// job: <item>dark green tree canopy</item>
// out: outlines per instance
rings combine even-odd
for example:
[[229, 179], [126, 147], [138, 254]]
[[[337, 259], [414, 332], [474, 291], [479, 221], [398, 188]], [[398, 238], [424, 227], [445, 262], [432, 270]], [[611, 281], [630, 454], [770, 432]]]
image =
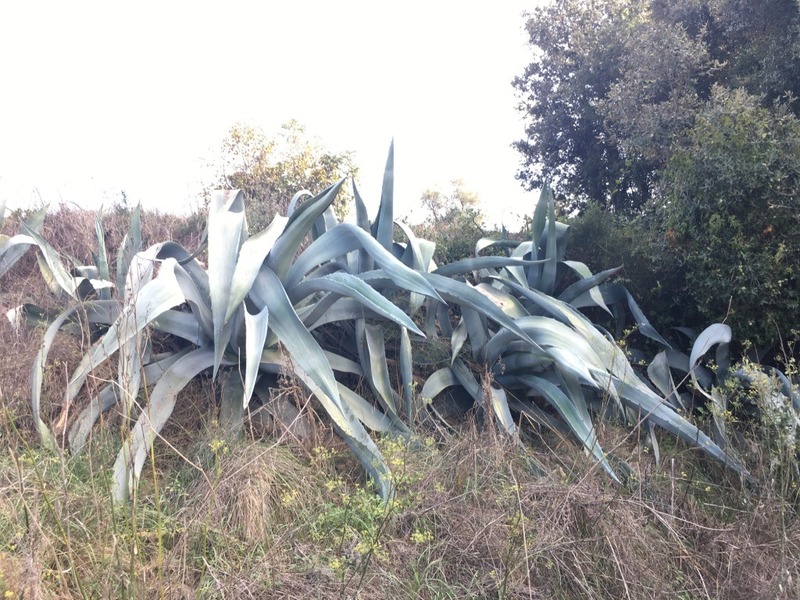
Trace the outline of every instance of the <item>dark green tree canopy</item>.
[[709, 100], [713, 85], [746, 91], [766, 107], [784, 104], [797, 115], [800, 108], [796, 100], [800, 80], [800, 13], [796, 0], [594, 0], [555, 0], [528, 15], [527, 28], [535, 59], [514, 82], [527, 121], [525, 138], [514, 143], [524, 159], [518, 177], [529, 190], [550, 178], [570, 199], [570, 209], [579, 209], [591, 201], [619, 213], [637, 213], [657, 191], [657, 183], [674, 150], [686, 145], [697, 116]]

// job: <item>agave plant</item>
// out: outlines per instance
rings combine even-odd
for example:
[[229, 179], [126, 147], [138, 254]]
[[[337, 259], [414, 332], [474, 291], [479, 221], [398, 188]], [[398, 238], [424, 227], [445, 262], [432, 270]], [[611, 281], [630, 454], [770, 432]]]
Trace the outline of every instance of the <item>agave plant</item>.
[[[590, 410], [607, 397], [623, 414], [670, 431], [744, 474], [744, 466], [679, 413], [670, 388], [651, 387], [639, 377], [616, 342], [577, 309], [592, 305], [620, 317], [623, 305], [634, 315], [641, 332], [669, 348], [624, 288], [609, 281], [616, 268], [594, 275], [582, 264], [565, 260], [567, 226], [555, 222], [553, 194], [546, 187], [534, 212], [532, 240], [524, 242], [480, 240], [474, 257], [439, 267], [433, 260], [434, 244], [416, 237], [411, 229], [393, 218], [393, 152], [390, 147], [378, 213], [372, 222], [355, 184], [356, 224], [340, 222], [331, 208], [343, 180], [313, 197], [305, 190], [294, 197], [287, 217], [277, 216], [265, 230], [249, 235], [242, 195], [235, 191], [217, 191], [209, 202], [205, 267], [194, 254], [173, 241], [142, 248], [137, 211], [119, 254], [113, 279], [99, 224], [96, 265], [71, 273], [30, 222], [23, 238], [5, 239], [5, 254], [13, 260], [25, 244], [37, 246], [43, 272], [55, 289], [71, 298], [71, 305], [49, 325], [33, 368], [31, 399], [36, 426], [44, 442], [55, 446], [54, 436], [40, 414], [41, 387], [48, 351], [61, 327], [76, 319], [105, 328], [68, 380], [65, 403], [68, 408], [85, 388], [91, 372], [115, 356], [117, 379], [99, 388], [67, 429], [71, 451], [81, 451], [101, 413], [116, 406], [132, 425], [114, 465], [114, 494], [125, 501], [139, 476], [151, 445], [172, 412], [184, 386], [203, 372], [222, 381], [220, 419], [229, 428], [238, 428], [253, 397], [269, 406], [271, 389], [285, 363], [321, 404], [335, 428], [362, 463], [385, 499], [392, 495], [392, 474], [367, 430], [407, 436], [441, 391], [460, 385], [482, 411], [492, 412], [503, 431], [514, 436], [519, 414], [574, 436], [614, 479], [618, 477], [597, 439]], [[427, 336], [449, 340], [450, 363], [429, 375], [421, 387], [415, 386], [414, 341]], [[151, 340], [154, 335], [171, 337], [170, 351], [156, 353]], [[368, 390], [360, 394], [344, 384], [356, 377], [366, 381]], [[481, 256], [489, 247], [507, 248], [507, 256]]]
[[[451, 364], [430, 375], [421, 392], [431, 399], [450, 386], [461, 386], [479, 403], [489, 402], [504, 429], [511, 434], [515, 428], [512, 412], [575, 437], [613, 479], [618, 477], [599, 443], [589, 409], [610, 399], [621, 417], [644, 424], [649, 435], [654, 424], [698, 447], [740, 473], [747, 474], [743, 464], [685, 418], [670, 399], [668, 390], [662, 395], [638, 376], [622, 350], [604, 330], [594, 324], [577, 309], [594, 306], [622, 318], [622, 305], [634, 315], [640, 332], [669, 349], [669, 345], [650, 324], [630, 294], [621, 285], [607, 282], [619, 269], [611, 269], [595, 275], [584, 264], [565, 260], [568, 226], [555, 221], [553, 192], [545, 185], [533, 216], [531, 241], [523, 242], [483, 239], [476, 244], [476, 257], [441, 267], [433, 273], [462, 277], [463, 283], [487, 296], [527, 335], [494, 325], [479, 312], [463, 306], [460, 320], [453, 329], [446, 311], [435, 311], [440, 329], [450, 336], [452, 349]], [[481, 256], [482, 250], [495, 246], [509, 250], [507, 257]], [[469, 369], [462, 357], [466, 347], [478, 369]], [[488, 384], [473, 375], [476, 370], [490, 375]], [[553, 408], [559, 418], [542, 409], [541, 401]], [[566, 283], [568, 272], [577, 275], [577, 281]], [[434, 331], [432, 324], [425, 331], [431, 335]], [[695, 377], [696, 369], [686, 369]]]

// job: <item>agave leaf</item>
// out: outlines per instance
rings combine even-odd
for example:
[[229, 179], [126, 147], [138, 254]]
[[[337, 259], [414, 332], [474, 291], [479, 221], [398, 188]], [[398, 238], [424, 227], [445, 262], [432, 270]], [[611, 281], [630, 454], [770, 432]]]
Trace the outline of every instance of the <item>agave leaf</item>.
[[[21, 258], [31, 245], [36, 243], [32, 237], [19, 234], [11, 237], [1, 236], [4, 241], [0, 246], [0, 278]], [[25, 221], [23, 229], [38, 232], [43, 224], [46, 215], [47, 207], [43, 207], [34, 213]]]
[[484, 282], [482, 282], [473, 287], [491, 300], [505, 313], [513, 318], [517, 318], [525, 316], [529, 316], [529, 313], [515, 297], [508, 293]]
[[340, 298], [333, 303], [322, 315], [314, 320], [307, 319], [304, 314], [302, 322], [306, 323], [309, 330], [313, 330], [323, 325], [333, 322], [351, 320], [361, 320], [367, 318], [380, 318], [380, 315], [364, 307], [364, 305], [350, 298]]
[[294, 213], [300, 201], [305, 197], [314, 197], [313, 193], [308, 190], [304, 189], [294, 194], [290, 202], [286, 213], [290, 216]]
[[676, 391], [676, 387], [672, 376], [666, 351], [660, 351], [648, 366], [647, 370], [648, 376], [656, 387], [674, 408], [679, 407], [685, 411], [686, 409], [679, 395]]
[[387, 159], [384, 173], [381, 200], [377, 217], [373, 225], [373, 233], [378, 243], [390, 253], [393, 245], [393, 226], [394, 222], [393, 211], [394, 163], [394, 141], [392, 141], [390, 147]]
[[476, 242], [475, 249], [475, 256], [479, 256], [484, 249], [491, 247], [496, 247], [508, 249], [516, 249], [520, 244], [520, 242], [515, 240], [500, 240], [483, 237]]
[[488, 387], [489, 399], [495, 415], [507, 435], [512, 436], [517, 433], [517, 427], [514, 421], [509, 408], [507, 396], [504, 389], [490, 385]]
[[717, 323], [709, 326], [699, 335], [693, 345], [689, 360], [690, 370], [693, 382], [699, 386], [694, 374], [694, 370], [700, 360], [715, 344], [726, 345], [731, 341], [732, 337], [731, 329], [728, 325]]
[[467, 338], [468, 333], [465, 319], [462, 316], [451, 337], [451, 368], [456, 358]]
[[[728, 325], [717, 323], [709, 326], [697, 337], [691, 351], [689, 362], [691, 379], [694, 387], [710, 400], [713, 407], [712, 415], [717, 443], [724, 449], [727, 443], [726, 424], [724, 418], [727, 407], [727, 402], [723, 395], [713, 389], [709, 391], [703, 388], [698, 380], [696, 369], [700, 360], [714, 345], [718, 345], [717, 356], [727, 356], [727, 348], [732, 336], [731, 330]], [[728, 365], [723, 365], [722, 369], [726, 369]]]
[[[544, 186], [547, 191], [548, 214], [545, 262], [542, 266], [541, 279], [539, 283], [542, 292], [552, 295], [555, 290], [558, 257], [557, 254], [557, 245], [555, 211], [555, 205], [553, 193], [549, 186]], [[532, 284], [531, 287], [537, 287]]]
[[467, 334], [469, 338], [473, 357], [477, 359], [489, 339], [489, 332], [486, 320], [481, 313], [467, 306], [463, 306], [461, 310], [463, 320]]
[[41, 251], [41, 255], [49, 270], [49, 273], [57, 284], [59, 288], [65, 292], [74, 299], [78, 299], [75, 279], [72, 277], [64, 266], [57, 252], [35, 231], [23, 223], [22, 227], [26, 232], [35, 242]]
[[212, 367], [216, 361], [214, 350], [210, 348], [198, 348], [177, 360], [162, 376], [149, 396], [149, 401], [138, 418], [133, 428], [131, 439], [123, 445], [113, 468], [112, 493], [115, 500], [121, 502], [127, 502], [131, 491], [139, 477], [147, 455], [156, 436], [161, 430], [174, 409], [178, 393], [201, 372]]
[[553, 406], [568, 425], [574, 436], [578, 439], [585, 449], [603, 468], [615, 481], [620, 482], [610, 465], [600, 445], [591, 419], [582, 397], [568, 397], [562, 389], [545, 379], [531, 375], [521, 375], [516, 377], [518, 381], [541, 395], [547, 402]]
[[422, 336], [424, 335], [415, 324], [404, 312], [361, 279], [352, 275], [340, 272], [304, 281], [296, 286], [290, 293], [290, 299], [295, 304], [301, 299], [312, 293], [322, 291], [353, 298], [373, 311]]
[[[364, 231], [370, 233], [370, 224], [366, 207], [358, 190], [354, 178], [352, 182], [354, 196], [356, 207], [356, 217], [357, 225]], [[358, 272], [365, 272], [373, 269], [374, 263], [370, 255], [363, 249], [358, 249], [359, 257]]]
[[389, 374], [382, 326], [378, 325], [366, 324], [365, 331], [369, 361], [369, 380], [378, 397], [382, 399], [386, 412], [393, 415], [397, 415], [397, 408], [395, 400], [395, 393], [392, 388]]
[[441, 300], [439, 296], [430, 284], [424, 280], [423, 274], [410, 269], [404, 265], [360, 228], [348, 223], [342, 223], [313, 242], [298, 258], [289, 270], [286, 280], [286, 288], [292, 290], [311, 268], [356, 249], [363, 248], [368, 251], [385, 274], [401, 289], [415, 292]]
[[211, 304], [214, 327], [213, 331], [215, 356], [213, 375], [215, 378], [227, 344], [223, 337], [223, 328], [226, 322], [231, 291], [231, 284], [235, 270], [240, 248], [246, 236], [245, 222], [244, 199], [242, 192], [238, 190], [230, 191], [217, 190], [212, 195], [209, 207], [208, 226], [208, 272]]
[[197, 346], [204, 346], [211, 345], [212, 341], [206, 334], [197, 319], [193, 314], [174, 310], [167, 310], [152, 321], [151, 325], [154, 329], [170, 334], [188, 341]]
[[[219, 422], [222, 429], [230, 434], [234, 434], [240, 431], [244, 423], [245, 410], [249, 399], [245, 390], [245, 385], [238, 370], [230, 369], [226, 373], [222, 379], [220, 398], [220, 403]], [[247, 397], [247, 401], [243, 404], [243, 398]]]
[[96, 301], [70, 307], [61, 313], [50, 325], [46, 331], [41, 345], [34, 361], [31, 373], [31, 406], [33, 415], [34, 425], [42, 441], [43, 445], [54, 450], [58, 447], [50, 430], [41, 418], [40, 408], [41, 404], [41, 395], [47, 357], [51, 346], [63, 324], [76, 315], [80, 317], [82, 313], [88, 315], [94, 312], [102, 313], [111, 311], [115, 309], [115, 303], [111, 301]]
[[447, 388], [452, 386], [461, 385], [459, 381], [454, 374], [452, 369], [448, 367], [444, 367], [431, 374], [425, 382], [419, 396], [424, 400], [432, 400]]
[[395, 433], [408, 436], [409, 430], [398, 417], [384, 413], [361, 396], [342, 384], [338, 383], [339, 392], [343, 401], [349, 405], [355, 415], [365, 426], [374, 431], [389, 433]]
[[463, 361], [458, 359], [453, 363], [452, 371], [459, 383], [475, 401], [478, 406], [483, 407], [485, 406], [483, 391], [479, 382], [475, 378], [473, 374]]
[[413, 424], [415, 420], [414, 394], [413, 379], [413, 363], [411, 342], [407, 327], [400, 327], [400, 352], [399, 356], [401, 381], [405, 415], [409, 422]]
[[328, 360], [333, 370], [340, 372], [347, 373], [361, 377], [364, 375], [364, 371], [359, 363], [329, 351], [323, 351]]
[[532, 242], [532, 248], [531, 250], [532, 256], [537, 256], [542, 240], [544, 230], [547, 224], [547, 216], [549, 208], [549, 185], [547, 182], [541, 187], [539, 199], [535, 208], [531, 224]]
[[246, 307], [244, 311], [245, 329], [246, 340], [245, 347], [246, 354], [245, 359], [245, 369], [243, 387], [243, 395], [241, 399], [242, 412], [248, 405], [254, 389], [258, 375], [259, 365], [266, 340], [269, 322], [269, 311], [266, 306], [254, 314]]
[[266, 260], [266, 264], [281, 280], [285, 280], [290, 267], [298, 249], [318, 218], [334, 201], [344, 181], [344, 178], [325, 190], [319, 195], [303, 204], [293, 212], [285, 226], [283, 233], [276, 241]]
[[698, 447], [710, 456], [747, 478], [750, 477], [744, 465], [734, 456], [726, 452], [704, 433], [694, 425], [679, 415], [666, 404], [664, 400], [651, 391], [638, 379], [621, 380], [615, 378], [615, 385], [620, 398], [624, 403], [642, 416], [693, 446]]
[[[107, 252], [105, 244], [105, 237], [102, 224], [101, 213], [95, 215], [95, 228], [97, 243], [96, 263], [99, 279], [106, 281], [111, 281]], [[102, 288], [99, 292], [100, 299], [110, 299], [111, 295], [108, 289]]]
[[559, 295], [559, 299], [564, 302], [570, 303], [583, 294], [588, 294], [588, 298], [597, 306], [603, 309], [609, 314], [611, 313], [604, 300], [598, 286], [620, 271], [621, 267], [605, 270], [593, 276], [591, 272], [585, 264], [573, 261], [563, 261], [583, 278], [568, 287]]
[[118, 291], [122, 296], [126, 292], [125, 285], [127, 278], [129, 266], [135, 255], [141, 251], [142, 247], [141, 224], [141, 206], [140, 202], [132, 212], [128, 230], [123, 239], [122, 244], [117, 255], [116, 283]]
[[520, 338], [535, 346], [535, 342], [516, 324], [515, 320], [510, 318], [482, 293], [470, 286], [454, 280], [431, 273], [421, 274], [441, 296], [447, 300], [472, 309], [491, 319], [503, 327], [513, 332]]
[[[102, 388], [97, 396], [92, 397], [87, 406], [83, 409], [70, 429], [68, 437], [70, 449], [74, 453], [80, 452], [85, 445], [92, 428], [101, 414], [107, 412], [112, 406], [118, 402], [118, 387], [116, 382], [111, 382]], [[179, 352], [171, 353], [165, 357], [144, 366], [142, 377], [145, 386], [149, 387], [156, 384], [163, 374], [180, 358], [188, 353], [191, 349], [187, 348]]]
[[169, 257], [162, 265], [157, 277], [143, 286], [137, 295], [135, 303], [125, 307], [117, 320], [104, 335], [85, 356], [74, 372], [67, 386], [67, 402], [73, 400], [81, 388], [88, 374], [95, 368], [106, 360], [122, 345], [154, 319], [168, 310], [182, 303], [184, 298], [174, 273], [177, 263]]
[[318, 398], [345, 440], [362, 461], [363, 465], [376, 481], [382, 495], [386, 498], [392, 493], [392, 487], [389, 472], [378, 449], [348, 405], [342, 402], [338, 392], [338, 387], [329, 362], [316, 340], [303, 324], [294, 310], [279, 278], [268, 266], [263, 265], [253, 288], [264, 300], [270, 311], [270, 326], [287, 349], [295, 369], [295, 373]]
[[529, 265], [540, 264], [546, 262], [541, 260], [522, 260], [518, 258], [509, 257], [487, 256], [481, 256], [483, 257], [469, 258], [456, 261], [435, 269], [434, 273], [443, 276], [451, 276], [463, 274], [484, 269], [492, 269], [508, 267], [523, 267]]
[[237, 307], [242, 303], [249, 292], [262, 264], [278, 238], [285, 229], [288, 219], [277, 214], [270, 225], [265, 229], [257, 234], [250, 237], [243, 243], [238, 256], [231, 282], [229, 302], [227, 308], [224, 321], [227, 322], [232, 316]]

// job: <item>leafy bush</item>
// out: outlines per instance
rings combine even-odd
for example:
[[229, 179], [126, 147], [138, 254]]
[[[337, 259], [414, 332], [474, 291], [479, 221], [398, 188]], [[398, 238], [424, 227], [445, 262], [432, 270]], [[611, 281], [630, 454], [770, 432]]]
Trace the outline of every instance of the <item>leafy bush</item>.
[[800, 262], [800, 216], [800, 120], [784, 110], [771, 111], [760, 106], [756, 98], [740, 91], [730, 93], [716, 87], [710, 102], [700, 114], [691, 132], [689, 145], [675, 152], [664, 177], [664, 202], [657, 208], [665, 223], [665, 234], [674, 238], [670, 253], [685, 270], [685, 286], [672, 291], [697, 307], [700, 317], [707, 321], [726, 319], [739, 338], [749, 340], [764, 348], [796, 329], [800, 289], [797, 267]]

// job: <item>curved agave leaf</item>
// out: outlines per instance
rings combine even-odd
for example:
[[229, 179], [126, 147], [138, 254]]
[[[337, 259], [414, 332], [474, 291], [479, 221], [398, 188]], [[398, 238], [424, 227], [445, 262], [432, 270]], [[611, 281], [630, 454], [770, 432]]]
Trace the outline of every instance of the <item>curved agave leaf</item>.
[[723, 449], [727, 444], [726, 424], [723, 416], [727, 409], [727, 401], [725, 397], [714, 389], [708, 391], [701, 386], [697, 376], [696, 369], [700, 360], [714, 345], [718, 345], [717, 356], [722, 358], [720, 369], [727, 370], [728, 345], [732, 338], [731, 328], [727, 325], [718, 323], [709, 326], [698, 336], [692, 348], [689, 361], [690, 369], [689, 373], [694, 387], [710, 401], [713, 407], [712, 414], [716, 439]]
[[270, 327], [285, 346], [295, 367], [295, 373], [318, 398], [350, 447], [358, 455], [367, 471], [373, 476], [382, 496], [387, 499], [393, 491], [389, 471], [377, 447], [347, 404], [341, 401], [336, 380], [327, 358], [315, 339], [296, 314], [279, 278], [268, 266], [263, 265], [254, 285], [254, 290], [264, 301], [270, 312]]
[[555, 409], [568, 425], [571, 432], [581, 443], [589, 455], [591, 455], [616, 482], [620, 481], [611, 467], [599, 443], [594, 427], [582, 396], [567, 396], [563, 390], [546, 379], [530, 375], [519, 375], [514, 377], [515, 380], [541, 395]]
[[410, 432], [403, 422], [395, 416], [381, 412], [378, 408], [371, 404], [361, 396], [342, 384], [337, 382], [341, 398], [350, 406], [356, 416], [365, 426], [374, 431], [386, 433], [393, 433], [407, 436]]
[[[181, 357], [164, 373], [149, 396], [149, 403], [144, 408], [133, 428], [131, 439], [123, 445], [113, 468], [112, 493], [115, 500], [121, 502], [127, 502], [132, 488], [139, 477], [147, 455], [156, 436], [160, 431], [173, 411], [178, 393], [201, 372], [214, 366], [216, 359], [212, 348], [199, 348]], [[223, 358], [223, 364], [228, 364]]]
[[354, 250], [362, 248], [368, 251], [385, 275], [393, 281], [401, 289], [419, 293], [440, 300], [441, 299], [432, 286], [424, 279], [423, 274], [408, 268], [360, 228], [348, 223], [342, 223], [319, 238], [306, 248], [289, 270], [286, 279], [286, 287], [290, 290], [294, 288], [311, 268]]
[[535, 342], [518, 326], [516, 322], [507, 315], [482, 293], [467, 284], [431, 273], [421, 274], [441, 296], [447, 300], [472, 309], [493, 320], [498, 324], [514, 333], [520, 338], [536, 346]]
[[247, 408], [257, 380], [262, 353], [266, 342], [269, 320], [269, 311], [266, 306], [254, 314], [246, 307], [244, 311], [245, 329], [246, 340], [245, 347], [246, 354], [245, 359], [245, 369], [243, 387], [243, 396], [241, 400], [242, 411]]
[[345, 179], [342, 179], [325, 190], [319, 195], [303, 204], [293, 212], [286, 224], [283, 232], [276, 241], [266, 260], [266, 265], [282, 280], [286, 280], [286, 276], [294, 258], [303, 240], [308, 234], [317, 219], [334, 201]]
[[726, 452], [704, 433], [694, 425], [679, 415], [666, 404], [663, 399], [655, 394], [639, 381], [627, 380], [615, 379], [615, 386], [620, 397], [626, 405], [642, 416], [693, 446], [698, 447], [712, 457], [746, 478], [751, 478], [741, 461], [731, 454]]
[[593, 275], [586, 265], [582, 263], [571, 261], [563, 261], [567, 265], [580, 275], [582, 279], [574, 283], [565, 289], [558, 297], [563, 302], [570, 303], [583, 294], [587, 294], [589, 299], [597, 306], [604, 310], [609, 314], [611, 313], [604, 300], [598, 286], [620, 271], [622, 267], [612, 268]]
[[[325, 302], [329, 298], [334, 301], [329, 308], [324, 311], [321, 315], [317, 317], [313, 314], [315, 310], [309, 311], [308, 317], [304, 310], [302, 320], [310, 331], [326, 324], [339, 321], [358, 320], [362, 320], [368, 318], [381, 318], [381, 315], [367, 308], [362, 304], [350, 298], [341, 298], [337, 300], [332, 296], [328, 296], [319, 303]], [[299, 316], [302, 311], [298, 311]]]
[[492, 247], [496, 247], [508, 249], [516, 249], [520, 244], [520, 242], [516, 240], [511, 240], [495, 239], [483, 237], [476, 242], [474, 253], [478, 257], [483, 250]]
[[273, 247], [277, 239], [284, 231], [288, 219], [280, 215], [276, 215], [270, 225], [265, 229], [257, 234], [250, 237], [242, 244], [234, 270], [230, 286], [230, 296], [224, 319], [225, 322], [229, 321], [235, 311], [241, 304], [249, 292], [262, 264]]
[[137, 295], [135, 303], [125, 307], [116, 321], [83, 359], [74, 372], [67, 386], [67, 402], [73, 400], [81, 388], [88, 374], [95, 368], [106, 360], [122, 345], [153, 320], [168, 310], [182, 303], [184, 298], [174, 272], [177, 262], [169, 257], [162, 265], [157, 277], [143, 286]]
[[[667, 342], [650, 323], [630, 293], [623, 285], [613, 283], [611, 284], [603, 284], [598, 289], [601, 295], [606, 304], [627, 304], [628, 308], [635, 320], [639, 330], [642, 334], [660, 344], [666, 348], [672, 348]], [[588, 292], [585, 293], [570, 301], [573, 307], [578, 308], [596, 305], [595, 300], [591, 298]]]
[[50, 430], [41, 418], [41, 393], [45, 370], [45, 365], [50, 348], [62, 326], [70, 319], [76, 315], [80, 316], [82, 312], [88, 316], [92, 313], [106, 314], [107, 315], [116, 310], [116, 303], [112, 301], [98, 301], [92, 302], [70, 307], [61, 313], [50, 325], [46, 331], [40, 348], [34, 360], [31, 375], [31, 406], [33, 415], [34, 425], [44, 445], [54, 451], [58, 446]]
[[290, 202], [287, 211], [287, 213], [290, 217], [295, 211], [299, 202], [305, 197], [313, 197], [313, 193], [308, 190], [304, 189], [296, 193], [292, 198]]
[[502, 290], [492, 286], [485, 282], [481, 282], [474, 286], [476, 290], [487, 296], [491, 300], [505, 313], [513, 318], [517, 318], [525, 316], [530, 316], [528, 312], [514, 296]]
[[[91, 398], [87, 406], [83, 409], [70, 429], [68, 436], [69, 445], [73, 454], [80, 452], [83, 448], [94, 425], [101, 414], [106, 412], [118, 402], [118, 389], [116, 383], [112, 382], [104, 386], [97, 395]], [[142, 376], [143, 381], [146, 388], [155, 385], [164, 373], [180, 358], [188, 353], [191, 349], [187, 348], [179, 352], [169, 354], [144, 366]]]
[[467, 338], [468, 334], [467, 325], [463, 315], [451, 336], [451, 368], [456, 358]]
[[454, 374], [452, 369], [448, 367], [444, 367], [431, 374], [425, 382], [420, 393], [422, 399], [432, 400], [447, 388], [461, 384]]
[[[31, 245], [36, 243], [32, 237], [19, 234], [11, 237], [0, 235], [0, 278], [21, 258]], [[35, 212], [25, 221], [23, 229], [31, 231], [38, 232], [43, 224], [46, 215], [47, 207], [44, 207]]]
[[539, 260], [524, 260], [517, 258], [509, 257], [487, 256], [480, 256], [482, 257], [469, 258], [456, 261], [449, 263], [438, 268], [433, 272], [442, 276], [451, 276], [463, 274], [484, 269], [493, 269], [509, 267], [521, 267], [547, 262]]
[[677, 391], [672, 375], [666, 351], [662, 351], [657, 354], [648, 366], [647, 370], [648, 376], [655, 386], [663, 395], [673, 408], [680, 408], [685, 411], [686, 409]]
[[509, 408], [508, 401], [505, 390], [494, 386], [488, 386], [489, 398], [492, 408], [496, 417], [507, 435], [512, 436], [517, 433], [517, 427], [514, 421]]
[[203, 328], [193, 314], [170, 309], [166, 311], [151, 321], [151, 326], [155, 329], [162, 332], [170, 334], [185, 340], [197, 346], [207, 346], [212, 344], [212, 340], [206, 334]]
[[215, 357], [213, 377], [216, 375], [230, 335], [223, 334], [231, 293], [231, 283], [233, 279], [240, 248], [246, 238], [246, 229], [243, 193], [238, 190], [229, 191], [217, 190], [212, 195], [209, 207], [208, 226], [208, 270], [209, 286], [213, 323], [213, 333]]
[[46, 279], [52, 278], [59, 288], [65, 292], [74, 299], [78, 301], [77, 286], [75, 280], [64, 266], [58, 254], [41, 235], [23, 223], [22, 227], [30, 238], [32, 238], [41, 251], [41, 256], [48, 269], [48, 273], [43, 273]]
[[310, 294], [317, 292], [329, 292], [344, 297], [349, 297], [359, 302], [379, 314], [414, 332], [419, 335], [424, 336], [422, 332], [416, 325], [404, 312], [361, 279], [352, 275], [340, 272], [304, 281], [291, 290], [290, 299], [294, 304]]

